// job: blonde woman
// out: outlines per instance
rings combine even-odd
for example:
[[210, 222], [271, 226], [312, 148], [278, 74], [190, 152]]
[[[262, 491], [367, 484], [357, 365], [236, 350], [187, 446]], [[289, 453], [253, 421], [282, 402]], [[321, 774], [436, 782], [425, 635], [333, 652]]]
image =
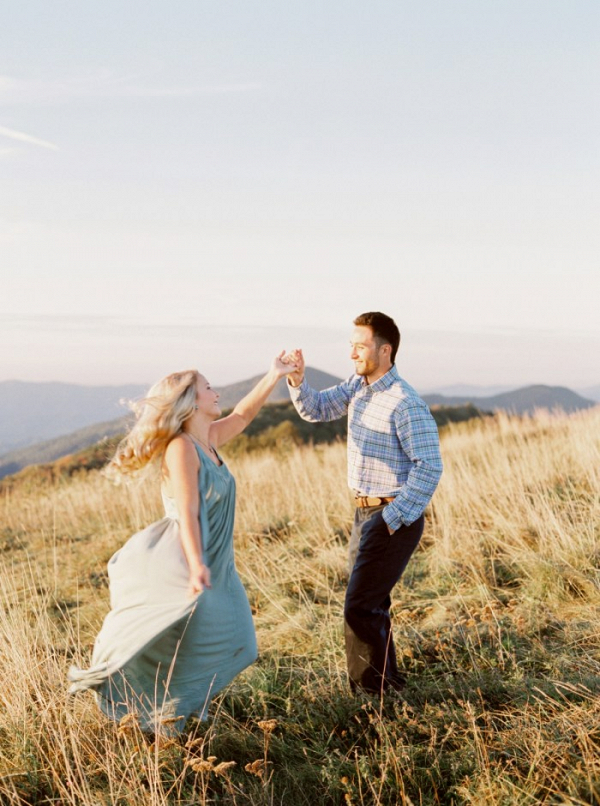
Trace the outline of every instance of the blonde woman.
[[139, 408], [137, 422], [117, 450], [107, 471], [116, 477], [133, 476], [160, 462], [165, 517], [135, 535], [108, 561], [111, 609], [96, 640], [91, 669], [71, 668], [71, 692], [92, 688], [103, 712], [116, 721], [134, 711], [143, 729], [158, 733], [180, 732], [190, 714], [205, 718], [211, 698], [257, 658], [256, 638], [248, 600], [234, 565], [233, 540], [235, 481], [220, 455], [219, 448], [242, 431], [253, 420], [280, 378], [297, 369], [282, 353], [274, 359], [268, 373], [228, 416], [220, 419], [219, 395], [196, 369], [170, 375], [153, 386]]

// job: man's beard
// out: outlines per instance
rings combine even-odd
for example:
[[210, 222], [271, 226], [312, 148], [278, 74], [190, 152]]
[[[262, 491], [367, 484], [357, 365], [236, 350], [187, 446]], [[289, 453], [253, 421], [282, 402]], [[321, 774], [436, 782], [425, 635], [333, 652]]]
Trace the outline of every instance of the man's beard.
[[372, 374], [379, 369], [379, 364], [374, 362], [366, 362], [362, 363], [360, 367], [355, 366], [355, 374], [364, 377]]

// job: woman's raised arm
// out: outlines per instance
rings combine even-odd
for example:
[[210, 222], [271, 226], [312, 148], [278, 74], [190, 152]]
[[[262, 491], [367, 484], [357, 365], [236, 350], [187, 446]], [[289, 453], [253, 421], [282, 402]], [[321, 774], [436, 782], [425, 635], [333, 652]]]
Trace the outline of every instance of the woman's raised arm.
[[274, 358], [268, 372], [256, 385], [234, 408], [231, 414], [226, 417], [212, 423], [209, 432], [211, 443], [218, 447], [224, 444], [231, 439], [241, 433], [256, 416], [279, 380], [297, 369], [296, 365], [283, 351]]

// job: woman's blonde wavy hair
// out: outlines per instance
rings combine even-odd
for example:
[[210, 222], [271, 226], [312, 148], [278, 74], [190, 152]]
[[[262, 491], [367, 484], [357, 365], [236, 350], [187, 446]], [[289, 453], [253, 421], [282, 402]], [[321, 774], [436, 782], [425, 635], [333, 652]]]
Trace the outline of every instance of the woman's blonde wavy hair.
[[196, 369], [170, 374], [152, 386], [145, 398], [130, 405], [137, 419], [129, 434], [120, 442], [112, 459], [104, 471], [107, 476], [118, 482], [122, 476], [137, 476], [149, 466], [162, 457], [169, 442], [184, 430], [183, 424], [193, 413], [196, 400], [196, 385], [199, 374]]

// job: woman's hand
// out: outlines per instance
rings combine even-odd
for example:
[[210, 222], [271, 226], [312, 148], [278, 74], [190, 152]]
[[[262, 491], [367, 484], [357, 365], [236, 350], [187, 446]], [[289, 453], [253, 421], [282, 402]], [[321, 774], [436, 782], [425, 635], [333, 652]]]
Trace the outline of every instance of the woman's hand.
[[205, 588], [211, 588], [210, 573], [210, 569], [202, 563], [200, 563], [190, 572], [189, 583], [189, 590], [192, 597], [196, 596], [202, 593]]
[[285, 350], [284, 350], [272, 360], [271, 371], [279, 378], [289, 375], [295, 372], [298, 368], [294, 358], [294, 353], [286, 354]]
[[305, 371], [305, 363], [302, 350], [296, 349], [284, 357], [290, 367], [294, 365], [295, 369], [291, 372], [287, 373], [289, 383], [294, 387], [298, 386], [303, 382]]

